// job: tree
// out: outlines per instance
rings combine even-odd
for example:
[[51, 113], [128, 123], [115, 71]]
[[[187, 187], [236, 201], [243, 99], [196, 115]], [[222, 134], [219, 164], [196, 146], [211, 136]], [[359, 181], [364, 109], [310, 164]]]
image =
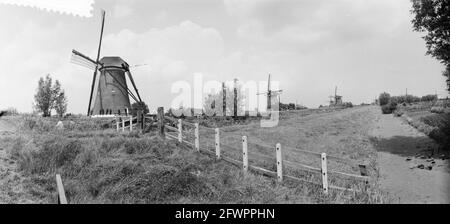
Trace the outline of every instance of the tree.
[[137, 111], [139, 110], [142, 110], [144, 114], [148, 114], [149, 113], [149, 109], [147, 104], [144, 103], [146, 102], [136, 102], [131, 105], [132, 110], [132, 114], [135, 116], [137, 115]]
[[437, 95], [428, 94], [430, 95], [426, 95], [421, 97], [421, 101], [425, 102], [429, 101], [429, 102], [438, 100], [438, 99]]
[[380, 94], [379, 98], [379, 102], [380, 106], [382, 106], [388, 104], [390, 102], [390, 98], [391, 98], [389, 93], [383, 92], [385, 93]]
[[36, 95], [33, 97], [35, 98], [34, 107], [38, 112], [42, 112], [44, 117], [46, 117], [51, 116], [51, 112], [53, 101], [52, 94], [53, 96], [52, 87], [52, 79], [49, 74], [45, 78], [45, 79], [41, 77], [38, 82], [38, 87]]
[[54, 108], [57, 113], [60, 117], [64, 116], [64, 115], [67, 111], [67, 100], [65, 95], [65, 91], [63, 90], [62, 89], [56, 97], [54, 103]]
[[443, 74], [447, 79], [448, 90], [450, 91], [450, 1], [446, 0], [411, 0], [413, 4], [411, 12], [415, 15], [412, 21], [414, 31], [421, 32], [428, 32], [423, 38], [425, 40], [427, 48], [427, 54], [430, 55], [440, 61], [445, 67]]
[[49, 74], [45, 78], [45, 79], [41, 77], [38, 82], [38, 86], [37, 91], [34, 97], [35, 98], [34, 107], [38, 112], [42, 112], [44, 117], [48, 117], [51, 116], [51, 110], [54, 109], [61, 118], [67, 110], [67, 101], [64, 90], [62, 90], [60, 82], [56, 80], [53, 86], [53, 81]]

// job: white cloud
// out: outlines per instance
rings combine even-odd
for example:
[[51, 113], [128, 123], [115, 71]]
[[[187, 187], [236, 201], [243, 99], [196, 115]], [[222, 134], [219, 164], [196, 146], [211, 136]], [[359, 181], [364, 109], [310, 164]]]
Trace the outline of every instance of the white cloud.
[[[40, 28], [35, 22], [27, 22], [22, 26], [21, 30], [17, 33], [13, 39], [9, 40], [7, 45], [3, 45], [0, 49], [0, 67], [7, 68], [7, 73], [0, 74], [0, 86], [2, 93], [0, 100], [0, 107], [14, 106], [21, 111], [30, 111], [34, 93], [39, 78], [48, 74], [52, 74], [55, 79], [53, 72], [61, 65], [62, 60], [66, 60], [66, 64], [68, 64], [70, 50], [65, 47], [63, 42], [57, 41], [58, 38], [65, 39], [64, 28], [60, 23], [56, 26], [45, 29]], [[61, 55], [67, 55], [67, 58], [62, 58]], [[66, 54], [63, 53], [65, 50]]]
[[129, 5], [123, 4], [118, 4], [120, 5], [115, 5], [113, 10], [113, 14], [115, 18], [119, 19], [124, 18], [132, 14], [133, 10], [132, 9]]
[[168, 17], [168, 12], [166, 10], [162, 10], [158, 12], [157, 12], [155, 16], [156, 21], [159, 22], [164, 22]]
[[238, 18], [240, 24], [237, 31], [238, 37], [244, 40], [262, 42], [266, 44], [272, 44], [276, 48], [304, 45], [307, 49], [312, 44], [325, 46], [376, 38], [380, 36], [389, 35], [397, 29], [405, 21], [409, 22], [409, 11], [410, 4], [409, 0], [367, 0], [363, 1], [341, 0], [328, 1], [322, 0], [257, 0], [253, 1], [239, 0], [224, 0], [225, 7], [230, 14]]
[[114, 5], [113, 10], [113, 16], [117, 19], [122, 19], [131, 15], [134, 11], [133, 9], [134, 5], [134, 1], [132, 0], [127, 0], [129, 1], [124, 0], [120, 0]]

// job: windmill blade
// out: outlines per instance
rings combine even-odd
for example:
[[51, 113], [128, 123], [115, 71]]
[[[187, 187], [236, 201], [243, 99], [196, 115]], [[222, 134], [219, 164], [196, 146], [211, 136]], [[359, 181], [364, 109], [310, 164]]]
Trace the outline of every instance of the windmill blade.
[[96, 66], [95, 67], [92, 84], [91, 89], [91, 91], [89, 100], [88, 111], [87, 113], [89, 117], [89, 115], [91, 107], [92, 100], [96, 77], [99, 64], [99, 60], [100, 56], [101, 48], [103, 34], [105, 17], [105, 12], [106, 11], [102, 10], [102, 17], [101, 28], [99, 45], [98, 49], [97, 56], [95, 63]]
[[150, 64], [138, 64], [136, 65], [130, 66], [134, 68], [145, 66], [148, 66]]
[[106, 70], [105, 70], [107, 74], [111, 76], [122, 89], [126, 90], [129, 96], [133, 98], [134, 101], [138, 102], [141, 101], [136, 98], [136, 97], [127, 86], [123, 85], [120, 80], [119, 80], [113, 75], [112, 75], [110, 71]]
[[75, 50], [72, 50], [71, 61], [72, 63], [77, 64], [90, 69], [93, 70], [96, 68], [97, 64], [95, 61], [81, 53]]
[[130, 80], [137, 95], [140, 103], [141, 102], [142, 102], [140, 95], [133, 79], [130, 71], [128, 67], [124, 68], [126, 69], [128, 76]]

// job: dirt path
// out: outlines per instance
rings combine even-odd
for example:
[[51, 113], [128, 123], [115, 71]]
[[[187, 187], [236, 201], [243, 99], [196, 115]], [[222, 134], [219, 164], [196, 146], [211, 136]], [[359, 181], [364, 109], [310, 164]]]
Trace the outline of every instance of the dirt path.
[[2, 144], [2, 138], [5, 138], [9, 136], [14, 135], [14, 125], [7, 121], [0, 118], [0, 204], [12, 203], [15, 204], [40, 203], [39, 200], [33, 198], [33, 196], [25, 190], [24, 183], [25, 178], [18, 172], [16, 170], [16, 162], [10, 159], [6, 150]]
[[[375, 107], [369, 112], [375, 115], [375, 125], [371, 133], [373, 142], [378, 152], [378, 162], [380, 174], [380, 183], [383, 189], [390, 193], [400, 203], [450, 203], [450, 180], [449, 165], [448, 161], [440, 159], [442, 152], [437, 152], [438, 145], [434, 141], [407, 124], [392, 115], [382, 115], [379, 108]], [[418, 165], [424, 165], [423, 169], [419, 168]]]

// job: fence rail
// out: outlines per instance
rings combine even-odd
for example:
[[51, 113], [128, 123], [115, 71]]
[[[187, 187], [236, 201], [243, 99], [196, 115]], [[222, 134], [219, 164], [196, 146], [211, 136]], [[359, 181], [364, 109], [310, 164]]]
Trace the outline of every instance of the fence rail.
[[[241, 142], [242, 144], [242, 151], [236, 146], [229, 145], [220, 141], [221, 131], [219, 128], [212, 128], [201, 126], [197, 123], [192, 123], [184, 121], [180, 119], [165, 117], [164, 119], [168, 120], [177, 124], [177, 128], [163, 124], [163, 128], [174, 132], [162, 133], [169, 139], [177, 140], [181, 143], [185, 143], [190, 146], [196, 151], [203, 152], [215, 157], [216, 159], [225, 161], [243, 168], [244, 174], [249, 170], [269, 176], [276, 177], [280, 183], [285, 179], [303, 182], [321, 186], [325, 195], [330, 190], [351, 191], [353, 192], [357, 190], [330, 185], [328, 176], [331, 175], [338, 177], [343, 177], [355, 180], [363, 180], [366, 185], [370, 179], [367, 175], [366, 165], [352, 160], [341, 158], [323, 153], [319, 153], [295, 148], [287, 146], [283, 146], [279, 143], [272, 147], [267, 145], [252, 143], [248, 142], [247, 136], [242, 136]], [[288, 160], [283, 158], [283, 150], [289, 150], [289, 153], [298, 154], [308, 154], [320, 158], [320, 168], [315, 167], [297, 162]], [[354, 167], [358, 166], [360, 170], [361, 175], [352, 174], [328, 169], [328, 160], [344, 163]], [[312, 173], [321, 174], [322, 183], [293, 176], [287, 174], [285, 168], [289, 168], [301, 170]], [[200, 129], [214, 132], [214, 142], [215, 152], [207, 148], [200, 146], [199, 128]], [[268, 160], [267, 162], [274, 162], [276, 171], [254, 165], [250, 161], [261, 161], [257, 158]], [[265, 149], [273, 150], [275, 158], [250, 150], [256, 146]], [[241, 161], [232, 158], [229, 152], [243, 156]], [[194, 137], [193, 142], [186, 141], [184, 135], [190, 135]], [[189, 130], [183, 130], [183, 126], [195, 127]], [[223, 149], [224, 147], [228, 149], [232, 149], [232, 151]], [[171, 134], [175, 133], [178, 135]]]

